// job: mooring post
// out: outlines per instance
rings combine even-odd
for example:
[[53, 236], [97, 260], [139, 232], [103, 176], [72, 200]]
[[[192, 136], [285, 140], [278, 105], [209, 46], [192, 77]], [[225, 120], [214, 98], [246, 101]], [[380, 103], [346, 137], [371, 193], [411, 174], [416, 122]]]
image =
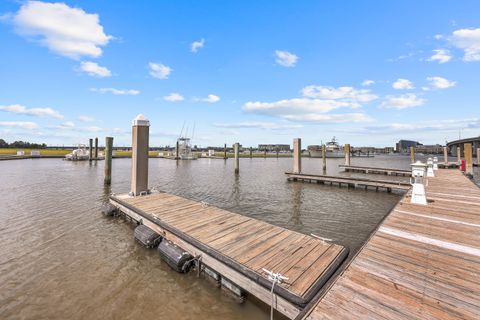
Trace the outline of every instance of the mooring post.
[[410, 159], [411, 163], [415, 163], [415, 151], [413, 146], [411, 146], [410, 149]]
[[351, 163], [350, 158], [350, 144], [345, 144], [344, 147], [345, 160], [345, 164], [346, 166], [350, 166]]
[[322, 169], [325, 174], [326, 171], [326, 167], [327, 169], [326, 162], [326, 148], [325, 144], [322, 144], [322, 160], [323, 164]]
[[252, 147], [250, 147], [250, 158], [252, 158]]
[[93, 155], [93, 140], [91, 137], [89, 140], [89, 161], [92, 161]]
[[225, 142], [224, 147], [224, 159], [227, 159], [227, 146]]
[[175, 156], [175, 160], [178, 160], [179, 158], [179, 142], [178, 139], [176, 143]]
[[234, 149], [235, 167], [235, 171], [234, 169], [235, 174], [239, 174], [239, 144], [238, 142], [234, 144]]
[[106, 137], [105, 142], [105, 154], [104, 175], [104, 184], [110, 185], [111, 183], [111, 175], [112, 157], [113, 141], [113, 137]]
[[149, 140], [149, 128], [150, 124], [148, 119], [146, 119], [141, 113], [132, 121], [132, 172], [131, 191], [131, 195], [136, 196], [148, 193], [148, 162]]
[[466, 173], [468, 173], [472, 174], [473, 172], [473, 165], [472, 148], [472, 144], [470, 143], [465, 143], [464, 146], [464, 155], [466, 167]]
[[448, 147], [445, 146], [443, 149], [445, 150], [443, 150], [444, 152], [444, 159], [445, 165], [448, 165]]
[[96, 137], [95, 140], [95, 146], [94, 159], [97, 160], [98, 160], [98, 137]]
[[276, 156], [278, 159], [279, 155], [279, 150], [280, 149], [276, 148]]
[[293, 173], [299, 174], [300, 172], [301, 174], [301, 138], [295, 138], [293, 141], [293, 150], [294, 148], [293, 155]]
[[266, 158], [267, 154], [267, 150], [265, 147], [264, 152], [264, 158]]
[[457, 146], [457, 161], [459, 165], [461, 162], [461, 150], [460, 146]]

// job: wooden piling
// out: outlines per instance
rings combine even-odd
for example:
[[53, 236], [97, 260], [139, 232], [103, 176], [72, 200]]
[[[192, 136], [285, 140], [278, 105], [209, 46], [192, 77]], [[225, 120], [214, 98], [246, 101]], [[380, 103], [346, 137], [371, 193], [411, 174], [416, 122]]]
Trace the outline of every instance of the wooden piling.
[[345, 144], [344, 147], [345, 163], [345, 165], [349, 166], [351, 165], [350, 156], [350, 144]]
[[234, 150], [235, 164], [235, 168], [234, 170], [235, 174], [239, 174], [239, 144], [238, 142], [234, 144]]
[[96, 137], [95, 140], [95, 146], [94, 159], [97, 160], [98, 158], [98, 137]]
[[225, 142], [224, 147], [224, 159], [225, 159], [229, 158], [227, 156], [227, 146]]
[[176, 144], [176, 148], [175, 152], [176, 152], [175, 156], [175, 160], [181, 159], [179, 157], [179, 141], [177, 140]]
[[133, 120], [132, 127], [132, 169], [131, 192], [132, 196], [136, 196], [148, 193], [148, 161], [149, 139], [149, 127], [150, 125], [149, 120], [140, 114]]
[[472, 144], [470, 143], [465, 143], [464, 146], [464, 156], [466, 164], [466, 173], [468, 173], [472, 174], [473, 172], [473, 165], [472, 148]]
[[265, 159], [267, 154], [267, 150], [265, 147], [264, 152], [264, 157]]
[[252, 147], [250, 147], [250, 158], [252, 158]]
[[442, 149], [444, 149], [444, 162], [446, 166], [448, 163], [448, 147], [446, 146]]
[[480, 166], [480, 147], [476, 149], [477, 166]]
[[461, 161], [461, 150], [460, 146], [457, 146], [457, 162], [460, 163]]
[[323, 172], [326, 172], [326, 148], [325, 144], [322, 144], [322, 160], [323, 164], [322, 168]]
[[299, 138], [295, 138], [293, 141], [293, 149], [294, 147], [293, 156], [293, 173], [301, 173], [301, 139]]
[[277, 147], [276, 152], [276, 156], [278, 159], [279, 155], [279, 150]]
[[410, 159], [411, 163], [415, 163], [415, 151], [413, 146], [411, 146], [410, 149]]
[[92, 160], [93, 156], [93, 140], [91, 137], [89, 140], [89, 161], [92, 161], [93, 159]]
[[106, 137], [105, 142], [105, 157], [104, 178], [104, 184], [110, 185], [111, 183], [111, 174], [112, 158], [113, 138], [114, 137]]

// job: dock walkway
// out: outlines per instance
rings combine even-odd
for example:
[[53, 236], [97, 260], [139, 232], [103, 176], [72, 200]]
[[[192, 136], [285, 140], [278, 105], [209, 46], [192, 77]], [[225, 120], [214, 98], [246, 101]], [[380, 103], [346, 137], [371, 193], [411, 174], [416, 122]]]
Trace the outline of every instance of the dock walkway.
[[114, 195], [109, 199], [111, 203], [133, 219], [142, 223], [176, 244], [194, 256], [200, 255], [203, 263], [254, 296], [270, 305], [272, 301], [271, 289], [272, 284], [262, 268], [281, 274], [289, 279], [285, 282], [275, 286], [276, 300], [274, 307], [289, 318], [295, 318], [300, 311], [317, 293], [348, 255], [348, 249], [338, 245], [325, 242], [319, 239], [208, 205], [166, 193], [153, 193], [149, 195], [133, 197], [126, 194]]
[[411, 184], [407, 182], [388, 180], [377, 180], [362, 178], [335, 176], [320, 175], [297, 173], [292, 173], [288, 172], [284, 174], [286, 174], [289, 181], [296, 181], [311, 182], [325, 184], [327, 183], [332, 184], [334, 183], [340, 186], [344, 185], [348, 187], [361, 188], [365, 188], [366, 191], [369, 187], [373, 187], [377, 191], [381, 188], [389, 192], [393, 190], [397, 190], [406, 191], [411, 188]]
[[411, 170], [407, 170], [392, 168], [385, 168], [369, 167], [361, 166], [343, 165], [339, 165], [339, 168], [343, 168], [346, 172], [359, 172], [367, 174], [381, 174], [395, 176], [403, 176], [410, 177], [411, 175]]
[[480, 189], [475, 185], [458, 170], [437, 170], [435, 178], [428, 178], [427, 196], [428, 206], [410, 204], [410, 197], [407, 193], [387, 217], [349, 265], [335, 281], [327, 292], [303, 319], [479, 319], [480, 315]]

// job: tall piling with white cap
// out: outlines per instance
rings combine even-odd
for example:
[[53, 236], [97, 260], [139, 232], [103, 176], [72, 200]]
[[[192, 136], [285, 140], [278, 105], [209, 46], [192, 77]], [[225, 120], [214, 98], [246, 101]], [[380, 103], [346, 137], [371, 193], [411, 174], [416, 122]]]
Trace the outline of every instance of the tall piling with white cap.
[[301, 173], [301, 138], [295, 138], [293, 141], [293, 150], [294, 148], [293, 155], [293, 173], [297, 173], [295, 174]]
[[465, 143], [464, 146], [464, 155], [466, 167], [466, 173], [468, 173], [472, 174], [473, 172], [473, 163], [472, 148], [472, 144], [470, 143]]
[[149, 128], [150, 124], [148, 119], [146, 119], [141, 113], [132, 121], [132, 172], [131, 191], [131, 195], [136, 196], [148, 193], [148, 162], [149, 140]]

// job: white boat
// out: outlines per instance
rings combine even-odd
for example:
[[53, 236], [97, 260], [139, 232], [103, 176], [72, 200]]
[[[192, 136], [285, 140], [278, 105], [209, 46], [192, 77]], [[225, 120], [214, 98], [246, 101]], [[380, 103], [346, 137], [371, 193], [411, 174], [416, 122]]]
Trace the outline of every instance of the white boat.
[[[335, 137], [333, 137], [332, 140], [326, 143], [326, 153], [325, 151], [326, 158], [343, 158], [344, 156], [343, 146], [339, 145]], [[310, 153], [310, 157], [317, 158], [321, 158], [322, 156], [322, 146], [320, 145], [311, 145], [307, 147], [307, 149]]]
[[89, 160], [89, 153], [87, 150], [85, 145], [81, 144], [79, 144], [77, 149], [75, 149], [70, 153], [65, 156], [65, 160], [72, 161], [80, 161]]
[[199, 157], [192, 152], [190, 138], [182, 137], [180, 137], [177, 141], [178, 154], [176, 151], [176, 155], [177, 153], [178, 155], [178, 159], [183, 160], [195, 160]]

